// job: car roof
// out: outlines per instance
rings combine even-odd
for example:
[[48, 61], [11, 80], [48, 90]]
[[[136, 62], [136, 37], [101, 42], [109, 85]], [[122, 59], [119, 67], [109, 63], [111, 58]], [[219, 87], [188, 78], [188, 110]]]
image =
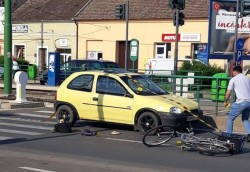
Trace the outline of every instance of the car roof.
[[68, 61], [69, 62], [73, 62], [71, 61], [75, 62], [74, 61], [80, 62], [83, 61], [81, 62], [86, 61], [101, 62], [110, 62], [117, 63], [109, 60], [102, 60], [88, 59], [73, 59]]
[[128, 71], [121, 68], [115, 68], [117, 69], [112, 69], [98, 70], [84, 71], [74, 72], [78, 74], [75, 75], [82, 74], [111, 74], [119, 76], [134, 75], [141, 75], [137, 73], [133, 73]]

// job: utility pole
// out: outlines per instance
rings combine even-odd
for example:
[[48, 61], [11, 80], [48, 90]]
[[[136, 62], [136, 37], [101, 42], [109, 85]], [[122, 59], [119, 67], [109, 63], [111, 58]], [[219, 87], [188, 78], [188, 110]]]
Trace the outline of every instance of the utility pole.
[[44, 33], [43, 28], [43, 21], [41, 21], [41, 50], [43, 47], [43, 31]]
[[12, 93], [12, 32], [11, 13], [11, 0], [5, 0], [4, 5], [5, 3], [5, 12], [4, 37], [4, 94], [9, 95], [13, 94]]
[[126, 13], [126, 18], [125, 16], [126, 20], [126, 36], [125, 51], [125, 70], [127, 70], [127, 66], [128, 54], [128, 27], [129, 23], [128, 25], [129, 17], [129, 0], [127, 0], [126, 7], [126, 11], [125, 9]]
[[41, 24], [41, 44], [40, 42], [41, 46], [39, 54], [40, 54], [41, 69], [42, 70], [44, 70], [46, 68], [45, 64], [47, 63], [43, 60], [45, 60], [44, 54], [45, 56], [43, 48], [44, 40], [43, 35], [44, 37], [44, 24], [42, 19]]

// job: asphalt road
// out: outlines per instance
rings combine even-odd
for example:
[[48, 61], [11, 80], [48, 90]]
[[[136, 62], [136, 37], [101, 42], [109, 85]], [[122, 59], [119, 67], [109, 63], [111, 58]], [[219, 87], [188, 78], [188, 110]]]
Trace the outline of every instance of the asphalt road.
[[[171, 140], [169, 144], [164, 146], [151, 148], [144, 146], [141, 142], [142, 136], [130, 126], [122, 125], [108, 124], [96, 122], [79, 121], [73, 129], [73, 133], [53, 133], [51, 132], [55, 123], [55, 119], [45, 121], [54, 110], [51, 108], [37, 108], [33, 109], [0, 110], [0, 161], [1, 171], [6, 172], [20, 172], [29, 171], [52, 172], [80, 172], [84, 171], [91, 172], [119, 172], [127, 171], [132, 172], [150, 172], [156, 171], [175, 172], [222, 171], [232, 172], [239, 171], [248, 171], [250, 166], [248, 161], [250, 157], [250, 143], [245, 143], [243, 153], [235, 155], [205, 156], [193, 151], [181, 151], [180, 147], [175, 146], [177, 138]], [[81, 135], [82, 130], [87, 128], [98, 133], [98, 136], [85, 136]], [[117, 131], [122, 134], [117, 135], [112, 135], [111, 131]], [[208, 133], [201, 133], [200, 135], [208, 136]]]

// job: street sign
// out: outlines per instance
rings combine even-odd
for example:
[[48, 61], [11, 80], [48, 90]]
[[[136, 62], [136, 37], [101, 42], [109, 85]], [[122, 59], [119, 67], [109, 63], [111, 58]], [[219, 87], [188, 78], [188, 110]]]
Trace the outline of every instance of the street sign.
[[130, 58], [132, 62], [133, 60], [133, 62], [137, 60], [138, 58], [139, 45], [139, 41], [137, 39], [133, 39], [131, 40], [130, 49]]
[[241, 38], [240, 37], [237, 41], [237, 49], [242, 49], [244, 45], [244, 40]]
[[238, 65], [240, 65], [242, 60], [242, 50], [237, 50], [237, 54], [236, 63]]

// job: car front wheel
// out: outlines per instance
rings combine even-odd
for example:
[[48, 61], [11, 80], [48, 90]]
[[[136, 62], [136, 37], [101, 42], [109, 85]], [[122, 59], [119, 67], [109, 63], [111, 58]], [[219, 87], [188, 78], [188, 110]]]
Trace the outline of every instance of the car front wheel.
[[58, 122], [62, 119], [65, 121], [63, 122], [68, 122], [72, 124], [73, 126], [76, 122], [76, 117], [74, 113], [74, 112], [70, 106], [66, 105], [64, 105], [60, 106], [56, 111], [56, 115], [57, 121]]
[[154, 113], [150, 112], [143, 112], [139, 117], [138, 119], [137, 126], [140, 132], [144, 134], [144, 133], [150, 129], [159, 125], [160, 123], [159, 119], [157, 117]]

